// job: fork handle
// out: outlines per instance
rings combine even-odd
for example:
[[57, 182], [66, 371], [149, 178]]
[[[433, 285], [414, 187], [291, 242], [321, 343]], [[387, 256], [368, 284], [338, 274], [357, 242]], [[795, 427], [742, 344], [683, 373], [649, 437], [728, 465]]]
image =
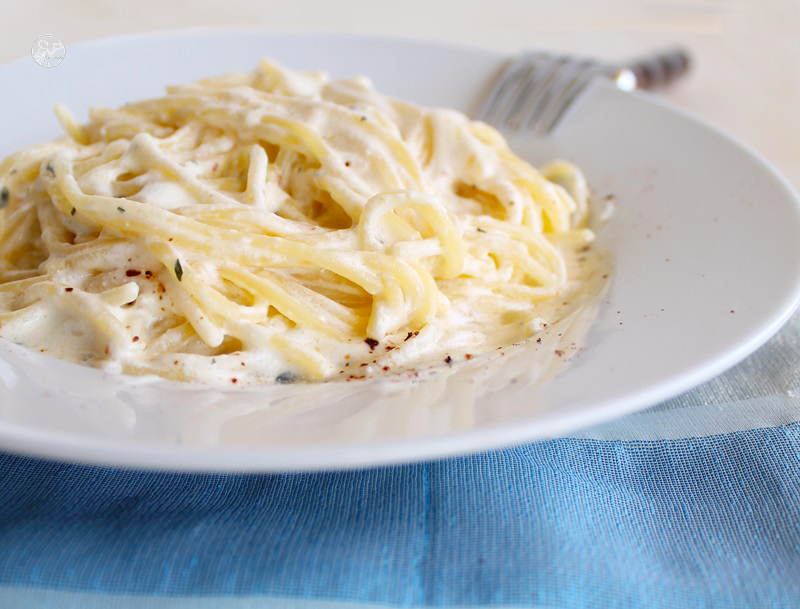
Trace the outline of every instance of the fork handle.
[[620, 88], [630, 90], [634, 88], [652, 90], [666, 87], [684, 75], [692, 67], [689, 53], [682, 49], [670, 49], [665, 51], [650, 55], [615, 68], [612, 73], [612, 77]]

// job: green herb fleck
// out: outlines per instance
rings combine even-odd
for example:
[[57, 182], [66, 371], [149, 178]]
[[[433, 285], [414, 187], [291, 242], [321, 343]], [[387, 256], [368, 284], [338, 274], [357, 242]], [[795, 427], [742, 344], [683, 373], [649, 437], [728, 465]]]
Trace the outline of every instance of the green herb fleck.
[[124, 213], [125, 211], [126, 210], [122, 207], [120, 207], [118, 206], [117, 208], [120, 213]]
[[183, 274], [183, 270], [179, 259], [177, 259], [175, 263], [174, 269], [176, 277], [180, 282], [182, 279]]
[[363, 114], [360, 118], [360, 121], [363, 122], [368, 120], [367, 116], [363, 116]]
[[46, 166], [46, 170], [52, 175], [55, 176], [55, 172], [53, 166], [48, 162]]
[[477, 228], [477, 231], [481, 233], [485, 233], [488, 231], [485, 231], [485, 230], [481, 228]]
[[8, 188], [4, 186], [0, 191], [0, 209], [6, 207], [9, 202], [10, 194]]
[[73, 216], [76, 214], [76, 208], [74, 207], [72, 207], [70, 211], [70, 215]]

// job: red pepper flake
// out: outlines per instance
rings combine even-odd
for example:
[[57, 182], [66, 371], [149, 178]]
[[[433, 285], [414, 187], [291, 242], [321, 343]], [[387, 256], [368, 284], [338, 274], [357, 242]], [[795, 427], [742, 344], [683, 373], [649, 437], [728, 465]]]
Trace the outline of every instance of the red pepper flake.
[[558, 349], [554, 351], [555, 354], [560, 357], [564, 355], [564, 351]]
[[141, 275], [141, 271], [132, 269], [126, 271], [126, 276], [129, 277], [133, 277]]
[[110, 350], [109, 346], [106, 346], [104, 350], [104, 352], [107, 356], [110, 352]]
[[350, 167], [350, 162], [348, 161], [346, 161], [345, 164], [346, 167]]
[[232, 384], [233, 382], [234, 384], [238, 382], [238, 379], [236, 378], [232, 378], [231, 380]]
[[243, 366], [243, 367], [247, 365], [243, 362], [241, 362], [241, 366]]
[[388, 345], [385, 347], [386, 351], [390, 351], [394, 349], [396, 347]]
[[404, 338], [404, 342], [410, 339], [414, 335], [413, 332], [408, 332], [408, 333], [405, 339]]
[[158, 286], [158, 290], [161, 294], [162, 293], [166, 292], [166, 289], [163, 283], [159, 282]]
[[71, 287], [66, 287], [65, 290], [67, 292], [72, 292], [73, 290], [73, 288]]
[[178, 360], [174, 360], [174, 365], [178, 365], [179, 361]]
[[539, 344], [543, 343], [542, 342], [542, 338], [540, 337], [536, 339], [536, 342]]
[[369, 365], [367, 363], [363, 363], [359, 365], [361, 366], [359, 367], [364, 367]]
[[173, 238], [171, 237], [167, 240], [170, 242], [174, 241], [173, 240]]
[[132, 342], [138, 342], [140, 340], [139, 336], [135, 336], [132, 338]]
[[375, 349], [375, 347], [377, 347], [379, 343], [380, 342], [372, 338], [366, 338], [364, 342], [369, 346], [371, 351]]
[[465, 358], [468, 360], [472, 359], [473, 355], [471, 354], [467, 354], [466, 353]]
[[381, 369], [383, 369], [383, 371], [388, 371], [390, 369], [389, 366], [385, 366]]
[[145, 276], [148, 280], [149, 279], [151, 278], [153, 274], [150, 270], [146, 270], [145, 272]]

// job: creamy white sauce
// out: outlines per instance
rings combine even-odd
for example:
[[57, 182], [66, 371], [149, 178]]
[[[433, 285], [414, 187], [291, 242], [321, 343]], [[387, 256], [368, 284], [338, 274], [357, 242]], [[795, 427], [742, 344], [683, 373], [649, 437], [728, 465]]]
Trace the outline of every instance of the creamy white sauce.
[[[65, 143], [63, 151], [29, 161], [24, 155], [6, 162], [0, 180], [14, 188], [10, 214], [27, 199], [35, 213], [52, 215], [50, 233], [37, 235], [34, 224], [27, 225], [30, 255], [43, 258], [37, 271], [46, 275], [41, 285], [0, 293], [0, 310], [9, 313], [0, 323], [0, 336], [56, 357], [129, 374], [156, 374], [171, 379], [235, 385], [286, 383], [315, 378], [346, 382], [452, 366], [529, 339], [593, 301], [603, 266], [584, 240], [551, 248], [541, 236], [544, 230], [566, 233], [584, 224], [585, 201], [574, 202], [566, 191], [544, 180], [505, 150], [499, 136], [452, 110], [428, 110], [381, 96], [363, 79], [328, 84], [320, 75], [291, 73], [266, 63], [255, 75], [233, 75], [173, 89], [165, 100], [130, 105], [128, 119], [115, 118], [85, 127], [92, 144]], [[360, 286], [290, 250], [264, 250], [271, 264], [236, 263], [260, 249], [264, 235], [315, 248], [316, 255], [337, 260], [361, 282]], [[248, 272], [271, 271], [301, 307], [269, 300], [224, 275], [232, 265]], [[315, 319], [346, 325], [351, 336], [329, 335], [302, 315], [309, 310]], [[18, 249], [7, 244], [0, 272], [12, 271]], [[377, 196], [390, 197], [381, 215], [367, 216]], [[553, 290], [544, 300], [526, 298], [527, 288]], [[201, 251], [192, 239], [199, 226], [208, 231]], [[378, 253], [400, 263], [387, 270], [376, 262]], [[30, 183], [11, 176], [27, 161]], [[102, 138], [116, 129], [122, 136], [102, 146]], [[166, 126], [171, 124], [172, 136], [156, 137]], [[77, 254], [80, 243], [97, 246]], [[198, 223], [188, 233], [186, 217]], [[66, 189], [74, 174], [77, 190]], [[239, 230], [234, 240], [225, 231]]]

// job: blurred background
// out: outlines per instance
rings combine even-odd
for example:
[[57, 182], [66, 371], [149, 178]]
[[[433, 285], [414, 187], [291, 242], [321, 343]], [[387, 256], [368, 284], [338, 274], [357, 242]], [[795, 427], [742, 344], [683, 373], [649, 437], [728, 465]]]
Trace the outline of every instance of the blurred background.
[[32, 42], [42, 34], [55, 34], [65, 43], [68, 62], [70, 45], [83, 41], [138, 32], [201, 27], [229, 27], [328, 31], [427, 39], [483, 47], [512, 53], [525, 49], [547, 48], [621, 61], [677, 42], [689, 48], [696, 62], [690, 76], [666, 94], [675, 103], [702, 116], [749, 144], [770, 160], [800, 189], [800, 0], [490, 0], [305, 0], [301, 2], [266, 0], [133, 0], [4, 0], [0, 3], [5, 29], [0, 47], [0, 63], [30, 56]]

